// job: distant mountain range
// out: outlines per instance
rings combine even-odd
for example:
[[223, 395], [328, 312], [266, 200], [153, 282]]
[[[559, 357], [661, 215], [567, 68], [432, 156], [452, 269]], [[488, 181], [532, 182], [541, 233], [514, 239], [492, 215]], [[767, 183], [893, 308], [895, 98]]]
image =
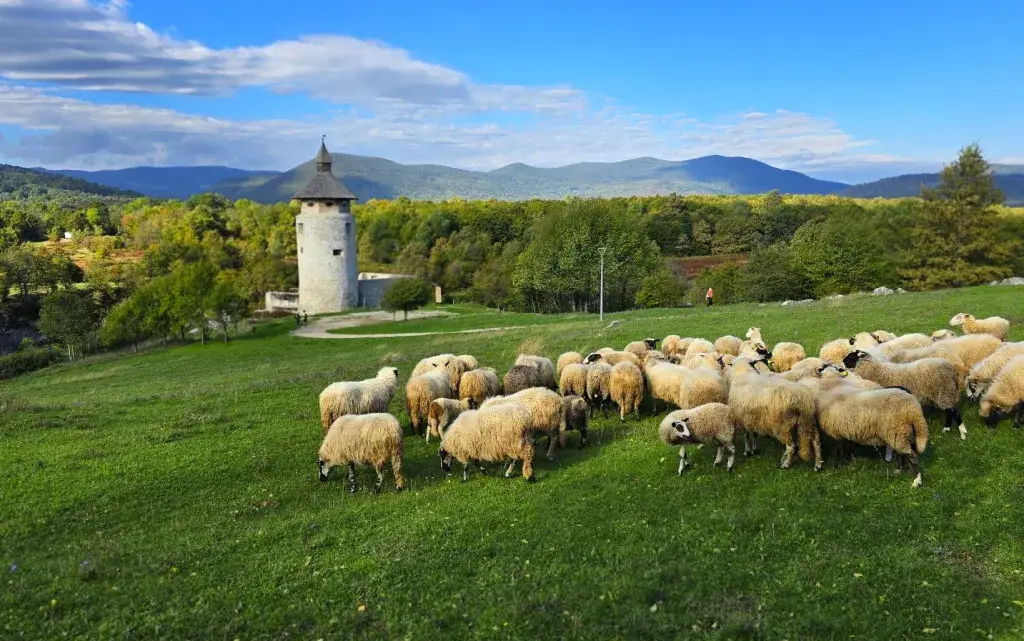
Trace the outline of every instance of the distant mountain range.
[[46, 171], [0, 164], [0, 200], [9, 199], [14, 200], [53, 199], [80, 204], [101, 200], [120, 200], [138, 197], [142, 194], [69, 176]]
[[[789, 194], [836, 194], [853, 197], [904, 197], [918, 195], [921, 185], [937, 185], [938, 174], [903, 175], [857, 185], [815, 179], [799, 172], [784, 170], [744, 157], [708, 156], [682, 161], [641, 158], [612, 163], [581, 163], [555, 168], [540, 168], [518, 163], [487, 172], [469, 171], [438, 165], [404, 165], [381, 158], [334, 153], [334, 173], [361, 199], [406, 197], [436, 200], [448, 198], [519, 200], [573, 196], [625, 196], [675, 193], [686, 194], [756, 194], [774, 190]], [[229, 167], [143, 167], [98, 171], [56, 170], [57, 173], [159, 198], [186, 198], [192, 194], [214, 191], [233, 199], [245, 198], [264, 203], [285, 202], [314, 175], [315, 167], [311, 161], [284, 172], [242, 170]], [[997, 184], [1006, 194], [1008, 204], [1024, 204], [1024, 165], [993, 165]]]

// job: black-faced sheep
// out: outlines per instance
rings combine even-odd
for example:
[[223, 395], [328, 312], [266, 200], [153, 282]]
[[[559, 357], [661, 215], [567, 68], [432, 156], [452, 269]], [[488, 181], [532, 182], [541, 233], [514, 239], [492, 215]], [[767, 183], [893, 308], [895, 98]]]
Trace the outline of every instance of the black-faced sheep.
[[398, 369], [393, 367], [382, 367], [375, 378], [356, 382], [339, 382], [333, 383], [323, 390], [319, 396], [319, 402], [322, 430], [322, 436], [326, 434], [332, 423], [340, 416], [351, 414], [363, 414], [387, 412], [389, 408], [397, 386]]
[[525, 481], [534, 481], [532, 465], [534, 450], [532, 439], [531, 411], [526, 407], [516, 402], [503, 405], [466, 411], [459, 415], [442, 437], [439, 453], [442, 469], [450, 473], [452, 458], [459, 460], [464, 466], [462, 480], [467, 481], [469, 464], [476, 464], [481, 472], [485, 472], [482, 462], [511, 462], [504, 476], [509, 477], [513, 474], [516, 461], [522, 461], [522, 474]]
[[341, 416], [332, 423], [319, 450], [318, 464], [319, 478], [321, 482], [327, 481], [330, 470], [335, 466], [348, 465], [349, 492], [355, 493], [356, 489], [355, 465], [365, 465], [373, 467], [378, 476], [373, 491], [380, 492], [385, 468], [390, 461], [398, 492], [404, 488], [405, 480], [402, 473], [403, 439], [402, 429], [394, 416], [384, 413]]
[[595, 352], [590, 354], [584, 359], [584, 363], [589, 365], [594, 363], [603, 362], [614, 367], [616, 365], [622, 362], [628, 362], [640, 367], [643, 365], [641, 359], [634, 354], [629, 352], [619, 351], [613, 352]]
[[428, 410], [426, 441], [429, 442], [431, 435], [443, 436], [444, 431], [459, 414], [472, 408], [469, 400], [444, 399], [436, 399], [430, 403]]
[[609, 385], [610, 399], [620, 407], [620, 420], [625, 421], [625, 415], [632, 412], [638, 417], [640, 408], [644, 395], [644, 377], [639, 367], [631, 362], [621, 362], [612, 367]]
[[726, 468], [730, 472], [734, 471], [735, 452], [734, 437], [739, 425], [729, 407], [721, 403], [712, 403], [691, 409], [679, 410], [670, 413], [662, 421], [659, 427], [659, 436], [662, 442], [671, 446], [680, 446], [680, 460], [677, 473], [681, 475], [688, 465], [685, 450], [686, 444], [701, 444], [714, 445], [716, 449], [716, 456], [713, 466], [717, 466], [721, 463], [724, 451], [729, 453]]
[[436, 369], [412, 378], [408, 381], [406, 389], [406, 399], [407, 409], [410, 417], [412, 430], [414, 434], [418, 433], [421, 427], [428, 417], [430, 402], [440, 398], [449, 398], [453, 396], [447, 371], [443, 369]]
[[964, 424], [957, 404], [960, 396], [956, 367], [944, 358], [928, 358], [905, 364], [880, 362], [866, 352], [858, 350], [848, 355], [844, 361], [844, 366], [865, 378], [886, 387], [902, 387], [912, 394], [921, 402], [927, 402], [945, 411], [946, 421], [944, 431], [950, 431], [952, 424], [957, 424], [962, 439], [966, 439], [967, 430]]
[[458, 396], [460, 400], [469, 400], [472, 408], [477, 407], [490, 397], [500, 393], [501, 383], [495, 370], [491, 368], [479, 368], [467, 372], [461, 377]]
[[994, 427], [999, 420], [1015, 410], [1014, 428], [1021, 428], [1024, 424], [1024, 355], [1018, 355], [1009, 360], [1000, 370], [981, 399], [979, 413], [990, 427]]
[[649, 350], [655, 350], [660, 339], [654, 338], [646, 338], [641, 341], [635, 341], [627, 344], [623, 351], [632, 353], [638, 357], [641, 361], [645, 359]]
[[944, 358], [956, 367], [958, 375], [958, 386], [963, 390], [966, 379], [973, 367], [990, 356], [1003, 345], [999, 339], [987, 334], [973, 334], [935, 342], [927, 346], [915, 349], [901, 351], [891, 355], [891, 360], [896, 363], [907, 363], [927, 358]]
[[988, 334], [997, 338], [1001, 341], [1004, 340], [1009, 330], [1010, 323], [1006, 319], [999, 317], [991, 317], [983, 319], [976, 319], [972, 314], [966, 313], [958, 313], [949, 322], [949, 326], [961, 326], [965, 334]]

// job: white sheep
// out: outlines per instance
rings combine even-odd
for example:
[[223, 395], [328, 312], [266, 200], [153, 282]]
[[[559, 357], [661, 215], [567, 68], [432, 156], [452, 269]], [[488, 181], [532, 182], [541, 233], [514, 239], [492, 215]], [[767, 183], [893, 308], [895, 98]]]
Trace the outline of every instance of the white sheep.
[[677, 353], [678, 345], [681, 337], [677, 335], [668, 335], [662, 339], [662, 350], [666, 355], [671, 357]]
[[530, 410], [521, 404], [511, 403], [502, 405], [463, 412], [452, 424], [442, 438], [439, 453], [442, 470], [451, 472], [451, 462], [454, 457], [464, 465], [462, 480], [467, 481], [469, 464], [476, 464], [484, 474], [483, 462], [511, 462], [504, 476], [509, 477], [514, 473], [516, 461], [522, 461], [522, 476], [529, 483], [535, 480], [532, 467], [534, 452], [531, 423], [532, 419]]
[[585, 396], [587, 392], [587, 380], [589, 369], [593, 366], [573, 363], [568, 365], [562, 370], [559, 382], [559, 393], [564, 396], [574, 395], [581, 396]]
[[819, 356], [823, 361], [837, 364], [842, 363], [844, 358], [854, 349], [848, 339], [837, 339], [823, 344], [819, 352]]
[[472, 407], [477, 407], [490, 397], [499, 394], [501, 390], [501, 383], [494, 368], [480, 368], [467, 371], [462, 377], [460, 381], [458, 396], [460, 400], [469, 400]]
[[724, 452], [728, 451], [727, 471], [734, 472], [735, 451], [734, 438], [739, 425], [729, 407], [721, 403], [711, 403], [695, 408], [675, 411], [667, 415], [662, 421], [659, 427], [659, 436], [663, 443], [672, 446], [680, 445], [678, 474], [682, 474], [688, 465], [685, 450], [686, 444], [701, 444], [714, 445], [716, 449], [716, 456], [713, 466], [717, 466], [721, 463]]
[[868, 353], [861, 350], [857, 350], [848, 355], [844, 361], [844, 366], [865, 378], [886, 387], [902, 387], [915, 396], [921, 402], [927, 402], [945, 411], [946, 421], [944, 431], [950, 431], [952, 424], [957, 424], [961, 438], [966, 439], [967, 431], [957, 404], [960, 396], [956, 367], [944, 358], [927, 358], [904, 364], [880, 362]]
[[969, 398], [979, 399], [989, 384], [1009, 360], [1016, 356], [1024, 354], [1024, 341], [1004, 344], [989, 356], [972, 367], [966, 379], [966, 387]]
[[1010, 322], [1002, 317], [991, 317], [984, 319], [976, 319], [971, 313], [957, 313], [949, 322], [949, 326], [961, 326], [965, 334], [989, 334], [999, 339], [1000, 341], [1004, 340], [1009, 330]]
[[919, 402], [912, 394], [898, 388], [862, 389], [847, 383], [840, 372], [831, 368], [825, 368], [819, 381], [820, 391], [817, 397], [818, 420], [821, 430], [836, 440], [872, 446], [887, 446], [887, 460], [891, 459], [891, 452], [896, 452], [908, 460], [914, 477], [912, 487], [921, 487], [922, 479], [917, 457], [925, 450], [928, 440], [928, 427]]
[[436, 370], [444, 370], [447, 374], [449, 378], [449, 386], [453, 395], [458, 391], [462, 374], [467, 370], [467, 361], [453, 354], [442, 354], [425, 358], [418, 362], [411, 375], [410, 378], [414, 378], [424, 373]]
[[896, 363], [907, 363], [926, 358], [944, 358], [956, 367], [958, 375], [958, 388], [963, 389], [970, 371], [973, 367], [997, 351], [1003, 344], [999, 339], [987, 334], [972, 334], [934, 342], [927, 346], [915, 349], [905, 350], [892, 354], [891, 360]]
[[556, 379], [557, 377], [560, 381], [561, 373], [566, 366], [573, 363], [582, 364], [583, 362], [583, 356], [577, 352], [571, 351], [561, 354], [557, 360], [556, 367]]
[[381, 413], [341, 416], [332, 423], [319, 450], [318, 464], [319, 480], [325, 483], [332, 468], [341, 465], [348, 465], [349, 492], [356, 493], [355, 465], [365, 465], [373, 467], [378, 477], [373, 489], [375, 493], [380, 491], [386, 466], [390, 461], [398, 492], [404, 488], [405, 480], [402, 473], [403, 435], [398, 420], [390, 414]]
[[481, 409], [503, 405], [518, 404], [527, 407], [531, 413], [531, 425], [533, 431], [546, 434], [548, 438], [547, 455], [548, 459], [554, 459], [556, 447], [564, 446], [566, 426], [565, 419], [565, 407], [563, 398], [553, 391], [542, 387], [535, 387], [523, 390], [509, 396], [498, 396], [490, 398], [481, 405]]
[[772, 348], [770, 361], [777, 371], [781, 373], [789, 371], [797, 363], [807, 358], [807, 355], [802, 345], [794, 342], [779, 342]]
[[458, 415], [472, 408], [469, 399], [459, 400], [444, 398], [440, 398], [432, 401], [429, 406], [428, 411], [426, 440], [429, 444], [431, 434], [441, 437], [445, 430]]
[[594, 409], [598, 407], [604, 411], [607, 417], [607, 406], [610, 399], [610, 383], [612, 371], [612, 367], [604, 362], [588, 366], [587, 383], [586, 393], [585, 397], [590, 405], [590, 415], [593, 416]]
[[394, 367], [382, 367], [374, 378], [356, 382], [335, 382], [324, 389], [319, 396], [319, 402], [322, 430], [322, 435], [326, 435], [331, 424], [340, 416], [351, 414], [360, 414], [379, 413], [388, 411], [397, 387], [398, 369]]
[[686, 356], [691, 356], [700, 353], [716, 353], [715, 345], [706, 339], [696, 338], [691, 341], [686, 350]]
[[689, 370], [683, 367], [666, 362], [651, 360], [646, 363], [643, 371], [647, 388], [655, 402], [655, 412], [657, 412], [657, 405], [658, 401], [680, 407], [679, 397], [680, 390], [686, 375]]
[[722, 403], [727, 402], [727, 389], [725, 379], [720, 368], [709, 365], [705, 365], [692, 369], [684, 369], [684, 374], [678, 392], [678, 406], [683, 409], [690, 409], [707, 404]]
[[422, 424], [427, 421], [431, 402], [440, 398], [452, 398], [453, 394], [450, 385], [450, 379], [448, 373], [445, 369], [435, 369], [411, 378], [408, 382], [406, 388], [406, 398], [407, 410], [410, 417], [412, 430], [414, 434], [418, 433]]
[[735, 356], [739, 355], [742, 344], [742, 340], [736, 336], [728, 335], [720, 337], [714, 341], [714, 345], [715, 351], [721, 354], [729, 354]]
[[1016, 416], [1013, 424], [1015, 428], [1024, 427], [1024, 355], [1018, 355], [1009, 360], [1000, 370], [983, 396], [980, 403], [979, 415], [986, 420], [987, 425], [994, 427], [1001, 418], [1016, 410]]
[[633, 412], [638, 417], [644, 394], [644, 377], [639, 367], [630, 362], [620, 362], [612, 368], [609, 384], [610, 399], [620, 407], [620, 420], [624, 422], [626, 414]]
[[617, 364], [623, 362], [629, 362], [641, 368], [643, 361], [633, 353], [624, 351], [602, 352], [598, 351], [590, 354], [584, 359], [584, 363], [589, 365], [594, 363], [603, 362], [614, 367]]
[[537, 369], [540, 375], [541, 384], [539, 386], [548, 388], [553, 390], [557, 388], [556, 373], [555, 367], [551, 360], [545, 357], [530, 355], [519, 355], [515, 361], [515, 365], [520, 366], [531, 366]]

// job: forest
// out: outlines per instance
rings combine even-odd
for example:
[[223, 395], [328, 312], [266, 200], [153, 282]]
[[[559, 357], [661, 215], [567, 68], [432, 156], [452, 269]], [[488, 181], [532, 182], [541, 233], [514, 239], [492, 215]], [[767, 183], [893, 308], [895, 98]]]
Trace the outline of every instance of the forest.
[[[980, 149], [971, 144], [945, 169], [937, 189], [925, 189], [919, 198], [858, 200], [833, 196], [720, 196], [702, 195], [519, 201], [448, 201], [374, 200], [356, 206], [360, 270], [412, 274], [443, 287], [446, 300], [474, 302], [503, 309], [548, 313], [597, 311], [600, 248], [605, 248], [605, 310], [612, 311], [640, 307], [671, 307], [700, 301], [707, 286], [715, 289], [717, 303], [812, 298], [868, 290], [881, 285], [917, 290], [974, 285], [1024, 273], [1024, 215], [1003, 203]], [[34, 344], [37, 330], [69, 356], [106, 346], [128, 346], [151, 340], [203, 340], [216, 331], [226, 340], [230, 330], [260, 306], [264, 292], [296, 287], [295, 205], [263, 205], [207, 193], [184, 201], [82, 195], [80, 199], [8, 198], [0, 202], [0, 328], [8, 338], [0, 349], [12, 351], [24, 335]], [[694, 257], [716, 257], [697, 273], [686, 273]]]

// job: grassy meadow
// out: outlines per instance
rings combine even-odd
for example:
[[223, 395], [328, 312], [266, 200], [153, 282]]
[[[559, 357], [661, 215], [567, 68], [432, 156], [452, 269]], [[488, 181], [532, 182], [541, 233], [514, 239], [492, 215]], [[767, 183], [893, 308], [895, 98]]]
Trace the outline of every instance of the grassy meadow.
[[[1024, 460], [1021, 434], [1004, 422], [994, 432], [980, 425], [974, 404], [965, 405], [968, 441], [941, 432], [941, 415], [931, 415], [932, 439], [921, 461], [925, 485], [918, 491], [870, 448], [844, 467], [777, 469], [782, 447], [764, 440], [760, 455], [738, 462], [733, 476], [711, 466], [714, 450], [693, 451], [696, 467], [677, 477], [677, 450], [660, 444], [648, 401], [642, 421], [595, 418], [590, 445], [579, 450], [575, 433], [555, 463], [538, 456], [536, 484], [472, 473], [467, 484], [440, 471], [436, 443], [408, 438], [404, 457], [409, 491], [396, 494], [390, 474], [380, 495], [370, 494], [373, 471], [360, 470], [358, 494], [350, 495], [341, 469], [324, 485], [316, 480], [316, 451], [321, 441], [316, 396], [330, 381], [367, 378], [385, 363], [399, 366], [402, 384], [418, 358], [440, 352], [468, 353], [504, 372], [521, 349], [550, 356], [673, 333], [713, 338], [760, 325], [768, 343], [795, 339], [814, 353], [824, 341], [863, 330], [932, 331], [961, 311], [1010, 318], [1013, 340], [1024, 340], [1024, 295], [1019, 287], [982, 287], [922, 294], [849, 298], [794, 307], [748, 305], [611, 314], [600, 324], [595, 316], [533, 316], [459, 308], [460, 316], [354, 328], [348, 331], [442, 331], [522, 324], [527, 328], [490, 333], [391, 339], [314, 340], [290, 337], [291, 318], [262, 324], [250, 338], [91, 359], [42, 371], [0, 384], [0, 633], [3, 639], [677, 639], [1020, 639], [1024, 634]], [[398, 393], [391, 409], [407, 427], [403, 392]]]

